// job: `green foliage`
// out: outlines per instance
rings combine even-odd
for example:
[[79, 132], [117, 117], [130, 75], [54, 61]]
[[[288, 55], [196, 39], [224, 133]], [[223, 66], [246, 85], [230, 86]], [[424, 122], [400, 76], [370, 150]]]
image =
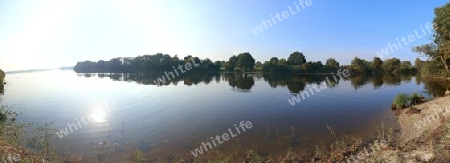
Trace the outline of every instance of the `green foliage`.
[[266, 72], [275, 73], [287, 73], [291, 72], [291, 70], [287, 65], [275, 64], [274, 64], [270, 62], [266, 62], [262, 67], [262, 71]]
[[422, 61], [418, 58], [416, 58], [414, 63], [414, 67], [416, 71], [420, 71], [422, 69], [423, 65], [423, 61]]
[[[197, 57], [194, 57], [190, 55], [185, 57], [181, 61], [175, 54], [174, 58], [167, 54], [158, 53], [154, 55], [145, 55], [136, 57], [116, 58], [110, 59], [109, 61], [105, 61], [101, 60], [97, 62], [90, 61], [78, 62], [74, 69], [77, 73], [133, 73], [150, 72], [154, 72], [175, 71], [172, 69], [178, 69], [179, 66], [183, 66], [188, 63], [191, 64], [192, 70], [190, 71], [219, 71], [222, 65], [223, 64], [216, 63], [207, 58], [203, 60]], [[232, 61], [231, 67], [235, 65]]]
[[402, 61], [400, 67], [399, 72], [404, 73], [411, 73], [415, 71], [410, 61]]
[[351, 61], [351, 68], [353, 72], [358, 73], [365, 73], [369, 72], [370, 68], [370, 66], [369, 62], [363, 59], [356, 57]]
[[234, 55], [233, 56], [229, 58], [228, 64], [226, 68], [227, 69], [230, 71], [233, 71], [236, 66], [237, 68], [237, 65], [238, 57]]
[[384, 61], [382, 67], [384, 72], [394, 74], [399, 74], [400, 72], [401, 63], [400, 59], [396, 58], [390, 58], [392, 59], [388, 59]]
[[327, 60], [325, 65], [328, 66], [334, 66], [338, 67], [339, 65], [339, 64], [334, 58], [331, 58], [327, 59]]
[[2, 140], [13, 146], [23, 146], [22, 137], [26, 127], [28, 127], [28, 124], [24, 124], [16, 123], [15, 120], [16, 116], [20, 114], [10, 109], [12, 107], [8, 106], [5, 106], [1, 105], [0, 108], [0, 115], [1, 113], [3, 119], [1, 120], [0, 121], [0, 140]]
[[422, 96], [420, 94], [416, 93], [412, 93], [410, 97], [409, 98], [410, 101], [412, 105], [416, 105], [417, 104], [422, 100]]
[[378, 57], [374, 57], [374, 58], [371, 65], [371, 69], [375, 72], [380, 72], [384, 69], [382, 69], [383, 61]]
[[270, 60], [270, 62], [274, 64], [278, 64], [279, 60], [277, 57], [272, 57]]
[[283, 60], [282, 58], [279, 62], [280, 65], [288, 65], [288, 61], [287, 60], [283, 58]]
[[231, 56], [228, 61], [213, 61], [208, 58], [201, 60], [200, 58], [189, 55], [181, 59], [177, 56], [172, 57], [167, 54], [158, 53], [153, 55], [145, 55], [136, 57], [118, 58], [114, 58], [108, 61], [101, 60], [97, 62], [88, 61], [78, 62], [74, 69], [78, 73], [146, 73], [158, 73], [168, 71], [173, 71], [183, 65], [190, 64], [193, 72], [215, 72], [225, 70], [232, 72], [236, 70], [240, 71], [257, 70], [261, 70], [265, 72], [278, 73], [287, 73], [291, 72], [298, 73], [330, 73], [335, 72], [341, 68], [350, 70], [354, 73], [364, 74], [385, 72], [397, 74], [398, 73], [407, 73], [416, 72], [409, 61], [401, 62], [398, 58], [389, 59], [383, 62], [380, 58], [375, 57], [373, 61], [369, 61], [356, 57], [352, 61], [350, 66], [341, 66], [337, 60], [333, 58], [327, 59], [325, 65], [320, 61], [312, 62], [314, 61], [307, 62], [303, 53], [297, 51], [290, 54], [289, 59], [274, 57], [262, 64], [260, 61], [256, 62], [252, 55], [248, 52], [246, 52]]
[[394, 107], [397, 109], [401, 109], [407, 107], [411, 105], [416, 105], [420, 103], [422, 101], [423, 97], [418, 93], [412, 93], [409, 97], [408, 95], [404, 93], [399, 93], [395, 98], [392, 104], [393, 104], [393, 108]]
[[[432, 24], [427, 24], [427, 28], [430, 28], [430, 26], [433, 26], [435, 32], [433, 36], [433, 42], [431, 43], [419, 46], [413, 47], [413, 51], [420, 54], [424, 54], [429, 57], [433, 61], [437, 61], [441, 62], [442, 67], [440, 69], [447, 73], [438, 73], [436, 67], [429, 65], [422, 68], [423, 69], [427, 69], [425, 75], [436, 76], [434, 75], [447, 76], [450, 72], [450, 22], [448, 18], [450, 17], [450, 2], [445, 5], [435, 9], [435, 17]], [[430, 70], [426, 68], [434, 68]]]
[[405, 108], [407, 106], [409, 99], [410, 99], [408, 95], [404, 93], [399, 93], [401, 94], [398, 94], [395, 98], [393, 102], [393, 105], [398, 109]]
[[245, 53], [241, 53], [236, 57], [238, 58], [237, 63], [237, 67], [242, 68], [243, 68], [245, 72], [248, 69], [253, 69], [255, 65], [255, 60], [249, 52], [243, 52]]
[[306, 63], [306, 61], [305, 57], [302, 52], [300, 52], [296, 51], [296, 52], [291, 53], [287, 60], [288, 64], [291, 65], [300, 65], [300, 66], [305, 63]]
[[445, 66], [440, 61], [436, 60], [432, 60], [428, 61], [424, 61], [422, 64], [422, 68], [420, 70], [420, 75], [424, 77], [439, 77], [448, 76], [448, 74], [445, 70]]
[[304, 72], [321, 72], [324, 68], [324, 64], [323, 66], [322, 62], [318, 61], [319, 62], [308, 62], [302, 65], [301, 70]]
[[262, 63], [259, 61], [258, 60], [255, 64], [255, 68], [262, 68]]
[[339, 67], [339, 62], [337, 62], [334, 58], [331, 58], [327, 59], [325, 66], [329, 67], [333, 67], [334, 68]]

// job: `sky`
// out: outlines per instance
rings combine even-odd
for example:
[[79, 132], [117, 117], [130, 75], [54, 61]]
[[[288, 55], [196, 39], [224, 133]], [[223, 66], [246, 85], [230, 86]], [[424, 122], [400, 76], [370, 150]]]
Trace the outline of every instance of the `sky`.
[[[68, 0], [26, 0], [20, 1], [0, 0], [0, 68], [6, 71], [33, 69], [56, 68], [63, 66], [74, 66], [78, 61], [93, 60], [108, 60], [115, 57], [133, 57], [146, 54], [164, 53], [181, 57], [191, 55], [214, 60], [228, 60], [230, 56], [249, 51], [257, 61], [265, 61], [273, 57], [286, 58], [294, 51], [303, 52], [308, 61], [324, 61], [331, 57], [343, 64], [349, 64], [354, 57], [372, 60], [376, 53], [392, 44], [398, 44], [396, 38], [400, 40], [418, 31], [423, 37], [415, 39], [402, 47], [394, 50], [383, 59], [394, 57], [412, 61], [420, 55], [411, 52], [411, 47], [431, 42], [431, 33], [422, 31], [428, 22], [432, 22], [434, 15], [434, 8], [446, 4], [447, 0], [426, 1], [422, 0], [397, 1], [387, 0], [312, 0], [308, 3], [290, 0], [224, 0], [220, 1], [202, 0], [181, 1], [177, 0]], [[262, 30], [255, 34], [255, 26], [261, 26]], [[285, 11], [285, 17], [281, 14]], [[277, 13], [281, 15], [277, 18]]]

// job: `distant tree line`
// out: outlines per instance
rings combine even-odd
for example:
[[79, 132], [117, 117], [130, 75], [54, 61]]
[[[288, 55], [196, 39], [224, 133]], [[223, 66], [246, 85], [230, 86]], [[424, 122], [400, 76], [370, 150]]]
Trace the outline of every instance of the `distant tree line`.
[[324, 65], [321, 61], [311, 62], [312, 61], [307, 62], [306, 57], [300, 52], [292, 52], [286, 61], [286, 59], [278, 59], [277, 57], [273, 57], [262, 65], [262, 70], [266, 72], [280, 72], [287, 73], [291, 72], [298, 73], [329, 73], [336, 72], [337, 70], [342, 68], [351, 70], [353, 73], [360, 74], [371, 74], [369, 73], [378, 74], [382, 73], [399, 74], [406, 74], [404, 73], [412, 74], [416, 72], [416, 68], [412, 65], [410, 61], [401, 61], [400, 59], [394, 58], [388, 59], [383, 61], [378, 57], [374, 57], [373, 61], [367, 61], [363, 59], [356, 57], [352, 60], [350, 65], [341, 65], [336, 59], [332, 58], [327, 59]]
[[300, 52], [296, 51], [296, 52], [291, 53], [287, 59], [282, 58], [282, 59], [276, 58], [278, 57], [273, 57], [268, 61], [265, 62], [262, 66], [262, 71], [266, 72], [279, 73], [323, 73], [325, 72], [330, 73], [335, 71], [340, 68], [339, 62], [332, 58], [330, 58], [326, 61], [325, 65], [320, 61], [314, 62], [310, 62], [312, 61], [307, 62], [306, 58], [302, 52]]
[[[197, 57], [189, 56], [180, 59], [175, 54], [174, 58], [167, 54], [158, 53], [154, 55], [146, 55], [135, 57], [114, 58], [108, 61], [101, 60], [97, 62], [90, 61], [78, 62], [74, 69], [76, 72], [83, 73], [125, 73], [148, 72], [158, 72], [169, 71], [187, 63], [195, 63], [200, 65], [194, 68], [190, 71], [198, 72], [237, 71], [245, 72], [250, 71], [262, 71], [266, 73], [292, 74], [295, 73], [330, 73], [335, 72], [339, 69], [343, 68], [348, 69], [357, 74], [380, 73], [389, 73], [393, 74], [408, 73], [416, 73], [416, 68], [408, 61], [400, 61], [400, 59], [394, 58], [383, 61], [376, 56], [373, 61], [369, 61], [356, 57], [352, 60], [351, 65], [341, 65], [336, 59], [332, 58], [327, 59], [324, 65], [321, 61], [307, 61], [305, 55], [301, 52], [296, 51], [290, 54], [288, 59], [273, 57], [263, 63], [257, 62], [249, 52], [246, 52], [231, 56], [228, 61], [216, 61], [214, 62], [207, 58], [201, 59]], [[421, 66], [423, 62], [419, 60], [415, 64]]]
[[412, 74], [416, 72], [416, 67], [414, 67], [411, 63], [411, 61], [401, 61], [401, 60], [397, 58], [393, 58], [382, 61], [379, 57], [373, 57], [375, 58], [371, 61], [367, 61], [363, 59], [356, 57], [351, 61], [351, 65], [344, 67], [350, 69], [353, 73], [364, 74], [369, 73], [378, 74], [382, 73], [393, 74]]
[[190, 55], [180, 59], [175, 54], [174, 58], [167, 54], [158, 53], [154, 55], [146, 55], [135, 57], [124, 57], [114, 58], [107, 61], [101, 60], [97, 62], [87, 61], [82, 62], [78, 62], [73, 69], [79, 73], [129, 73], [159, 71], [165, 71], [175, 69], [179, 66], [188, 63], [192, 63], [199, 64], [199, 66], [193, 66], [191, 71], [218, 71], [222, 65], [219, 61], [214, 63], [208, 58], [201, 60], [197, 57], [194, 57]]

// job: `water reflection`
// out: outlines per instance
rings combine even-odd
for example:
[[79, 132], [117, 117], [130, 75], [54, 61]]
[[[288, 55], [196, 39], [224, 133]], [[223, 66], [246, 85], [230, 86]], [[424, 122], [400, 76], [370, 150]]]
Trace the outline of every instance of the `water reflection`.
[[250, 74], [228, 73], [223, 75], [225, 81], [228, 81], [228, 83], [233, 89], [237, 89], [238, 92], [249, 92], [249, 91], [253, 86], [255, 83], [254, 78], [254, 74]]
[[[346, 79], [340, 79], [334, 80], [335, 76], [331, 75], [283, 75], [277, 74], [247, 73], [216, 73], [204, 74], [192, 73], [190, 74], [185, 74], [164, 83], [161, 85], [177, 85], [181, 81], [185, 85], [191, 86], [192, 85], [205, 84], [207, 85], [213, 82], [227, 81], [230, 87], [237, 92], [250, 92], [254, 85], [256, 80], [262, 80], [268, 83], [270, 87], [274, 88], [281, 87], [286, 87], [293, 94], [303, 91], [307, 85], [312, 84], [320, 85], [320, 83], [326, 81], [328, 79], [334, 83], [328, 86], [328, 88], [332, 88], [338, 86], [340, 82], [344, 82], [349, 81], [352, 87], [357, 90], [366, 85], [372, 85], [375, 90], [383, 86], [394, 86], [401, 85], [402, 83], [408, 83], [412, 81], [413, 75], [393, 75], [389, 74], [381, 75], [364, 75], [352, 76]], [[112, 73], [108, 74], [78, 74], [79, 77], [84, 77], [88, 78], [92, 77], [109, 78], [114, 81], [121, 81], [134, 82], [145, 85], [156, 85], [156, 80], [165, 74], [138, 74], [116, 73]], [[442, 96], [450, 86], [450, 82], [445, 80], [438, 80], [416, 76], [415, 81], [417, 85], [424, 83], [428, 94], [434, 96]]]
[[[199, 147], [197, 142], [205, 142], [205, 137], [223, 133], [234, 124], [243, 120], [251, 121], [255, 127], [250, 131], [216, 149], [222, 153], [244, 153], [249, 150], [256, 150], [275, 155], [280, 154], [290, 148], [300, 153], [313, 154], [317, 144], [330, 142], [334, 140], [325, 126], [331, 125], [341, 134], [370, 135], [382, 121], [387, 126], [395, 126], [395, 115], [389, 108], [393, 99], [397, 93], [403, 92], [407, 93], [418, 92], [435, 96], [443, 95], [450, 85], [448, 81], [438, 81], [416, 76], [389, 76], [382, 75], [353, 76], [347, 79], [335, 80], [333, 75], [290, 75], [251, 73], [184, 74], [167, 82], [160, 86], [153, 82], [165, 74], [77, 74], [70, 71], [27, 74], [14, 74], [6, 86], [7, 92], [5, 98], [7, 104], [20, 104], [24, 111], [24, 115], [20, 120], [39, 123], [55, 122], [55, 127], [58, 131], [70, 124], [78, 122], [77, 118], [90, 116], [93, 122], [71, 133], [61, 141], [54, 141], [54, 146], [58, 149], [59, 155], [78, 153], [96, 153], [98, 148], [103, 149], [102, 156], [130, 156], [126, 149], [139, 149], [150, 159], [157, 157], [165, 158], [172, 157], [175, 152], [179, 156], [190, 157], [190, 151]], [[317, 85], [328, 79], [335, 84], [328, 85], [328, 89], [314, 95], [294, 106], [290, 105], [288, 101], [294, 94], [310, 89], [310, 85]], [[115, 159], [108, 162], [120, 162]]]
[[434, 96], [444, 96], [446, 91], [450, 89], [450, 83], [448, 80], [442, 79], [435, 79], [425, 78], [420, 81], [423, 82], [425, 86], [425, 90], [427, 90], [427, 92], [426, 93], [431, 95]]
[[94, 122], [106, 122], [106, 113], [105, 109], [101, 108], [95, 108], [95, 109], [91, 111], [90, 117], [93, 121]]

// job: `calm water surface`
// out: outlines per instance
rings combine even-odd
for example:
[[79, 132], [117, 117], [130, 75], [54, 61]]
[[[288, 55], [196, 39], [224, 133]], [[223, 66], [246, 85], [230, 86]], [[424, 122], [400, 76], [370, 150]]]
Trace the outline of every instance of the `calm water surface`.
[[152, 81], [156, 76], [125, 74], [78, 74], [72, 71], [53, 70], [30, 73], [7, 74], [4, 93], [1, 98], [3, 104], [13, 105], [14, 109], [23, 113], [18, 119], [27, 122], [35, 122], [37, 126], [54, 121], [53, 129], [62, 130], [69, 124], [75, 123], [82, 117], [93, 116], [95, 121], [86, 125], [82, 124], [82, 128], [75, 130], [62, 138], [55, 137], [51, 144], [61, 156], [79, 155], [85, 157], [93, 157], [100, 152], [121, 155], [134, 148], [142, 150], [146, 157], [164, 156], [192, 157], [189, 152], [199, 146], [201, 142], [206, 142], [210, 136], [221, 135], [241, 121], [252, 121], [253, 127], [221, 145], [218, 150], [225, 152], [229, 151], [242, 152], [249, 149], [256, 149], [269, 153], [274, 153], [292, 148], [298, 151], [311, 151], [319, 142], [329, 142], [332, 137], [326, 126], [331, 125], [339, 134], [371, 135], [381, 123], [395, 127], [395, 115], [390, 109], [391, 102], [396, 95], [401, 92], [407, 93], [418, 92], [427, 97], [444, 93], [435, 90], [433, 85], [424, 83], [414, 77], [356, 77], [349, 79], [342, 79], [337, 83], [317, 93], [292, 107], [288, 101], [301, 90], [308, 89], [311, 84], [318, 84], [325, 80], [325, 76], [303, 76], [287, 77], [257, 74], [228, 74], [190, 75], [162, 86], [153, 85]]

